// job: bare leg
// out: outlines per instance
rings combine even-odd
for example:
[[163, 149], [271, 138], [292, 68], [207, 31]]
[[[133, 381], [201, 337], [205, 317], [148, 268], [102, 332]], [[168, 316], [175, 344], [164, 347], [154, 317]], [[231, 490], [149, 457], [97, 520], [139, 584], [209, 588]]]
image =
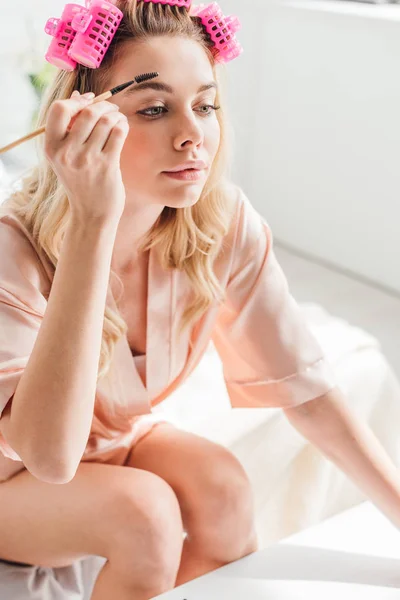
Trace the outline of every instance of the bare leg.
[[108, 559], [99, 575], [94, 587], [93, 598], [99, 600], [112, 598], [116, 600], [145, 600], [173, 588], [179, 567], [183, 541], [183, 527], [179, 505], [174, 493], [168, 484], [159, 477], [146, 471], [114, 465], [82, 462], [73, 480], [63, 485], [50, 484], [37, 480], [26, 469], [0, 485], [0, 557], [6, 560], [46, 567], [70, 566], [75, 560], [91, 555], [101, 556]]
[[[174, 588], [230, 563], [232, 560], [227, 560], [221, 561], [210, 559], [211, 552], [204, 549], [201, 544], [196, 544], [196, 540], [185, 539], [179, 571]], [[259, 547], [257, 536], [255, 533], [243, 553], [238, 553], [233, 560], [236, 560], [257, 551]]]
[[119, 600], [148, 600], [163, 593], [174, 588], [174, 583], [171, 579], [151, 585], [152, 581], [149, 581], [147, 586], [144, 586], [142, 581], [138, 582], [125, 583], [121, 578], [118, 570], [111, 565], [110, 561], [107, 561], [100, 572], [97, 579], [92, 593], [91, 600], [108, 600], [112, 599]]
[[171, 485], [180, 504], [184, 527], [188, 535], [184, 542], [181, 561], [175, 587], [258, 550], [258, 542], [255, 526], [253, 493], [247, 476], [242, 466], [233, 454], [225, 448], [200, 436], [176, 428], [172, 425], [162, 423], [156, 427], [136, 444], [128, 457], [128, 465], [156, 473]]
[[140, 590], [137, 585], [135, 591], [130, 585], [126, 585], [121, 579], [120, 575], [117, 570], [112, 567], [109, 561], [107, 561], [100, 572], [98, 576], [92, 593], [91, 600], [110, 600], [111, 598], [115, 598], [115, 600], [124, 600], [129, 598], [131, 600], [147, 600], [162, 592], [152, 593], [150, 591]]

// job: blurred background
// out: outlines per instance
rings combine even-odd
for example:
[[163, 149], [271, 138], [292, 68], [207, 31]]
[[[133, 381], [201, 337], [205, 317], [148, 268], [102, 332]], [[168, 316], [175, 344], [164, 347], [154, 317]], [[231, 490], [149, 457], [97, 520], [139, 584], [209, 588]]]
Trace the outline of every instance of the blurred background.
[[[245, 50], [240, 58], [230, 63], [226, 71], [227, 102], [235, 133], [234, 179], [273, 228], [277, 256], [289, 281], [294, 296], [301, 302], [314, 302], [375, 336], [395, 371], [400, 377], [400, 275], [399, 244], [400, 212], [399, 196], [400, 182], [397, 147], [400, 131], [400, 81], [397, 73], [400, 51], [400, 7], [397, 3], [330, 0], [267, 1], [219, 0], [225, 14], [238, 14], [243, 26], [238, 35]], [[32, 129], [42, 90], [55, 68], [43, 59], [51, 38], [43, 31], [46, 21], [50, 16], [59, 17], [65, 3], [58, 0], [21, 0], [17, 3], [1, 3], [0, 16], [3, 27], [0, 42], [0, 69], [3, 93], [0, 98], [0, 146], [26, 134]], [[36, 160], [34, 142], [28, 142], [0, 157], [0, 202]]]

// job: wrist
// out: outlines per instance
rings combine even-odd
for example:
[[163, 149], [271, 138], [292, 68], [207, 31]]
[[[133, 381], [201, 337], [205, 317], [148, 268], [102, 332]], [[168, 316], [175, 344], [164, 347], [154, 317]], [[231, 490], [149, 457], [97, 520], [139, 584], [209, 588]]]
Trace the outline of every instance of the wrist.
[[98, 235], [101, 236], [105, 233], [107, 235], [115, 235], [117, 231], [119, 223], [119, 218], [108, 218], [97, 216], [82, 216], [71, 212], [68, 224], [68, 229], [90, 235], [94, 236]]
[[66, 237], [79, 243], [85, 244], [87, 246], [92, 247], [100, 245], [102, 246], [106, 245], [112, 247], [113, 249], [118, 226], [118, 221], [113, 221], [101, 219], [90, 219], [84, 220], [78, 217], [71, 215], [67, 226]]

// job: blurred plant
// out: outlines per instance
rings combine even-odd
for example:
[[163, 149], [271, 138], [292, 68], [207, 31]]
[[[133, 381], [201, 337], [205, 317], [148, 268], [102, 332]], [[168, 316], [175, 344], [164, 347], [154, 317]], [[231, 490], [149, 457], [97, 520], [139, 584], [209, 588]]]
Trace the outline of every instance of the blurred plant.
[[55, 66], [45, 60], [44, 56], [49, 44], [50, 38], [43, 31], [46, 13], [43, 6], [43, 14], [32, 6], [27, 5], [24, 9], [21, 21], [22, 26], [21, 31], [22, 33], [18, 52], [16, 52], [17, 67], [20, 73], [27, 77], [35, 92], [36, 98], [36, 104], [33, 108], [31, 120], [31, 125], [33, 125], [37, 119], [40, 100], [46, 87], [49, 83], [57, 69]]
[[52, 79], [56, 70], [57, 70], [55, 66], [51, 64], [46, 61], [44, 61], [40, 70], [36, 73], [27, 73], [31, 84], [34, 89], [37, 96], [37, 104], [36, 108], [33, 113], [31, 121], [32, 128], [35, 123], [38, 116], [39, 108], [39, 104], [46, 88]]

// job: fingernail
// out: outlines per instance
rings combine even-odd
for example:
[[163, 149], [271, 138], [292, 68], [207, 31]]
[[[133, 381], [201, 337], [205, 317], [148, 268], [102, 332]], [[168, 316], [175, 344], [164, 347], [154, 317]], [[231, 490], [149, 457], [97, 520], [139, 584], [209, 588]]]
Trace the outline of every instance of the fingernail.
[[96, 95], [92, 92], [88, 92], [82, 95], [82, 97], [86, 99], [93, 99], [95, 96]]
[[74, 97], [78, 96], [79, 95], [79, 91], [78, 90], [74, 90], [72, 94], [71, 93], [71, 98]]

